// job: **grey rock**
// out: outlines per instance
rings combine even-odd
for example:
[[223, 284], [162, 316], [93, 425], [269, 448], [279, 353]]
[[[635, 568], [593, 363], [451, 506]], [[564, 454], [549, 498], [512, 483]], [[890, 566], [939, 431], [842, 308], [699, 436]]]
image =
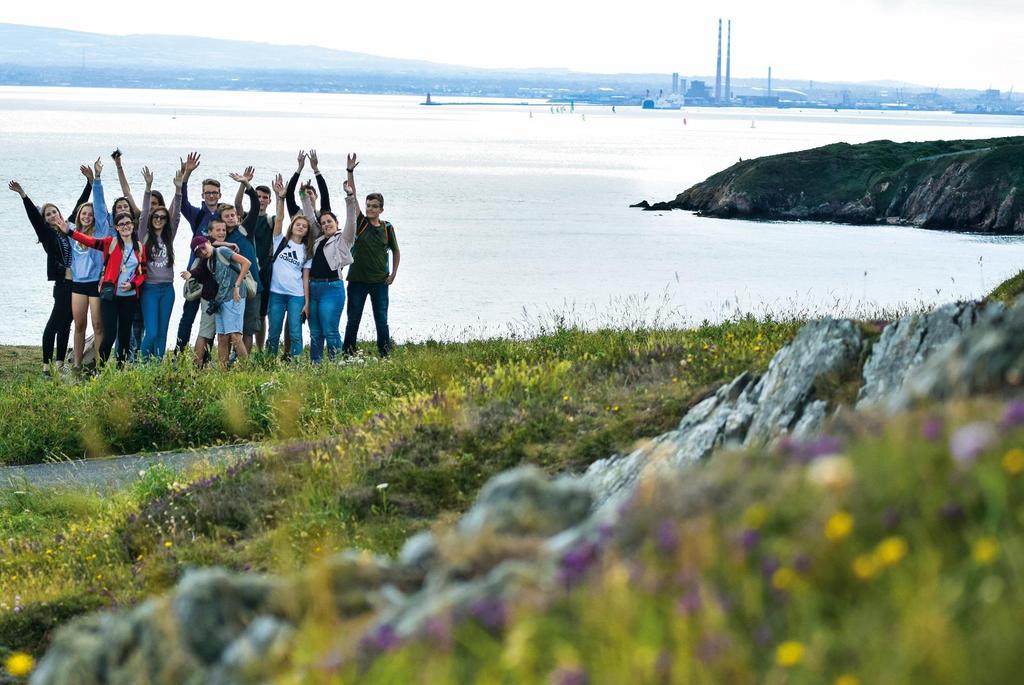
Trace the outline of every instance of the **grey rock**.
[[522, 466], [495, 476], [484, 486], [475, 502], [457, 525], [459, 535], [468, 538], [485, 531], [503, 534], [550, 535], [580, 522], [589, 514], [593, 500], [591, 489], [576, 478], [564, 477], [551, 480], [536, 466]]
[[930, 355], [943, 346], [951, 344], [983, 318], [984, 306], [976, 303], [951, 303], [926, 313], [913, 314], [902, 318], [886, 326], [873, 348], [864, 368], [863, 375], [864, 381], [859, 393], [857, 405], [858, 410], [881, 404], [900, 393], [906, 379], [914, 376], [918, 368]]
[[210, 677], [210, 685], [232, 685], [236, 683], [266, 682], [272, 676], [276, 666], [284, 662], [293, 647], [293, 641], [296, 631], [294, 627], [286, 622], [270, 616], [261, 616], [254, 619], [236, 640], [227, 647]]
[[819, 383], [839, 380], [850, 374], [859, 364], [863, 343], [863, 336], [859, 327], [851, 321], [825, 319], [812, 322], [802, 328], [792, 342], [777, 353], [770, 362], [768, 370], [760, 382], [757, 408], [744, 441], [745, 445], [762, 444], [779, 435], [791, 432], [799, 423], [807, 405], [817, 399], [815, 395]]
[[1020, 298], [1009, 308], [989, 307], [974, 326], [952, 343], [939, 349], [917, 368], [914, 374], [906, 380], [902, 389], [889, 403], [891, 409], [904, 409], [924, 400], [930, 401], [984, 394], [1005, 394], [1019, 390], [1024, 381], [1024, 298]]

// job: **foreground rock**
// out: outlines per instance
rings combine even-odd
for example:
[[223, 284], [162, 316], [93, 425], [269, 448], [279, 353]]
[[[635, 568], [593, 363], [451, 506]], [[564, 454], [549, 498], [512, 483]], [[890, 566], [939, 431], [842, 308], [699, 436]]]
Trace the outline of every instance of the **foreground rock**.
[[888, 223], [957, 231], [1024, 234], [1024, 171], [1019, 161], [1024, 158], [1024, 137], [969, 141], [938, 141], [922, 143], [898, 143], [879, 141], [857, 145], [841, 143], [810, 150], [743, 161], [686, 190], [670, 202], [649, 204], [645, 209], [681, 209], [701, 212], [703, 216], [779, 220], [804, 220], [859, 224]]
[[[31, 682], [36, 685], [149, 683], [256, 683], [269, 681], [291, 654], [303, 619], [313, 610], [346, 618], [365, 617], [370, 627], [359, 641], [363, 656], [388, 649], [404, 639], [428, 633], [447, 622], [471, 615], [485, 625], [501, 626], [506, 605], [528, 589], [549, 592], [570, 582], [600, 555], [646, 475], [672, 483], [683, 482], [691, 467], [718, 449], [760, 444], [785, 436], [815, 436], [843, 397], [852, 403], [858, 387], [860, 406], [906, 406], [917, 398], [1013, 390], [1024, 375], [1024, 301], [1008, 309], [970, 304], [952, 305], [890, 323], [872, 347], [859, 323], [826, 319], [807, 324], [788, 346], [776, 353], [763, 377], [743, 372], [692, 408], [676, 428], [631, 452], [596, 462], [580, 477], [564, 476], [552, 479], [535, 467], [519, 467], [490, 480], [461, 520], [443, 535], [423, 533], [409, 539], [395, 561], [350, 552], [336, 556], [322, 566], [292, 579], [270, 578], [215, 569], [191, 572], [168, 597], [150, 600], [130, 610], [87, 616], [61, 629]], [[324, 596], [333, 599], [333, 606], [323, 607]]]

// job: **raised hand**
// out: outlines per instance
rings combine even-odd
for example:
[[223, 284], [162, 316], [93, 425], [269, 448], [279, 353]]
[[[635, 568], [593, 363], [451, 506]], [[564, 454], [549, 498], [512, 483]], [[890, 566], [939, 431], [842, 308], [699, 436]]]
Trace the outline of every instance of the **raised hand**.
[[14, 180], [11, 180], [8, 186], [10, 190], [19, 194], [23, 199], [26, 195], [20, 183]]
[[351, 184], [347, 180], [343, 182], [343, 189], [347, 196], [351, 196], [355, 194]]
[[80, 165], [80, 171], [87, 179], [91, 184], [94, 180], [94, 176], [92, 168], [88, 164]]
[[184, 165], [185, 172], [189, 174], [197, 168], [200, 164], [200, 159], [201, 155], [197, 152], [190, 152], [187, 156]]
[[351, 173], [355, 168], [358, 164], [357, 157], [356, 153], [351, 153], [347, 155], [347, 159], [346, 170]]
[[246, 183], [245, 179], [243, 175], [238, 173], [230, 173], [229, 176], [231, 179], [244, 185]]
[[305, 164], [306, 152], [305, 150], [299, 150], [297, 158], [297, 173], [301, 173], [303, 169]]
[[151, 189], [154, 177], [153, 173], [149, 169], [146, 165], [141, 172], [145, 182], [147, 190]]
[[315, 149], [310, 149], [308, 156], [310, 161], [310, 165], [312, 170], [315, 174], [319, 174], [318, 163], [318, 158], [317, 153]]
[[247, 166], [244, 171], [242, 175], [248, 185], [253, 180], [255, 173], [254, 166]]
[[69, 233], [69, 228], [67, 220], [65, 219], [58, 213], [58, 215], [54, 221], [57, 228], [65, 234]]
[[275, 193], [279, 200], [284, 197], [286, 188], [283, 178], [282, 174], [277, 174], [273, 182], [272, 186]]
[[184, 172], [184, 162], [181, 166], [175, 173], [173, 182], [176, 189], [180, 191], [183, 182]]
[[94, 164], [94, 173], [96, 180], [100, 179], [101, 173], [103, 168], [103, 164], [101, 159], [102, 158], [98, 157]]

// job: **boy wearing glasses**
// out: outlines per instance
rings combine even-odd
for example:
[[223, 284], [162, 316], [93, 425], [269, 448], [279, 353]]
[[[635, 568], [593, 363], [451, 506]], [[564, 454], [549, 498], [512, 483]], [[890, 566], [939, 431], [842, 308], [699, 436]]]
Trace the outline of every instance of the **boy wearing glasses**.
[[[190, 152], [184, 161], [184, 171], [181, 190], [181, 212], [191, 227], [193, 236], [207, 235], [207, 226], [217, 214], [221, 196], [220, 182], [209, 177], [202, 182], [203, 203], [197, 207], [191, 204], [188, 198], [188, 181], [192, 172], [200, 165], [200, 153]], [[188, 347], [193, 325], [199, 309], [199, 301], [185, 301], [177, 332], [176, 351], [180, 352]], [[195, 261], [195, 256], [191, 254], [188, 266], [190, 269]]]

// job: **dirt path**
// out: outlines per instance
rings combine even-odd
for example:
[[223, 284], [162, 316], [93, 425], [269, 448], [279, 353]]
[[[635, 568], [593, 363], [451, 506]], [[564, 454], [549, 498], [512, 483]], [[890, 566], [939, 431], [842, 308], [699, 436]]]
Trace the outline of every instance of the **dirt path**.
[[140, 477], [140, 472], [156, 464], [164, 465], [179, 471], [199, 460], [206, 459], [214, 463], [232, 463], [262, 447], [254, 444], [241, 444], [188, 450], [127, 455], [107, 458], [15, 466], [0, 467], [0, 490], [21, 487], [26, 484], [36, 487], [73, 487], [108, 492], [124, 487]]

